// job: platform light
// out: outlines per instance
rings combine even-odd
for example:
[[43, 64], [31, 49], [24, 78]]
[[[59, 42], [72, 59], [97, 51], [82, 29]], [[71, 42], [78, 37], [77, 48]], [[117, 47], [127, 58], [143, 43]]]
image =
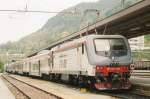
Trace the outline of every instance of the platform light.
[[135, 28], [131, 28], [130, 31], [140, 30], [142, 28], [140, 27], [133, 27]]
[[144, 26], [149, 27], [150, 27], [150, 23], [149, 23]]

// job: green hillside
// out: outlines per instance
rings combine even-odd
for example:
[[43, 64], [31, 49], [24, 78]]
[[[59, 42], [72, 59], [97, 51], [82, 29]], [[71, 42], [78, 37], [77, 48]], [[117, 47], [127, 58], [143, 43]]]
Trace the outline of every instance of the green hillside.
[[4, 65], [2, 61], [0, 59], [0, 73], [3, 72], [4, 68], [4, 66], [2, 65]]
[[150, 48], [150, 34], [148, 36], [147, 34], [144, 38], [145, 40], [145, 44], [149, 46]]

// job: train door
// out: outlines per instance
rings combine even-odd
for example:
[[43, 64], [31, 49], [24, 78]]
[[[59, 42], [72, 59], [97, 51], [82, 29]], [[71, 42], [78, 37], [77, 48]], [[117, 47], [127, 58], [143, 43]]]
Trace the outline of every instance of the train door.
[[29, 67], [29, 74], [31, 74], [31, 62], [28, 63]]
[[80, 69], [79, 70], [79, 74], [82, 75], [83, 69], [83, 65], [82, 67], [83, 62], [84, 62], [82, 58], [84, 54], [84, 44], [83, 44], [77, 48], [78, 58], [78, 64]]
[[23, 61], [21, 64], [21, 74], [23, 74]]
[[81, 63], [82, 76], [83, 75], [85, 75], [86, 71], [86, 67], [85, 69], [86, 65], [85, 55], [86, 53], [85, 48], [85, 44], [82, 44], [82, 48], [81, 51], [82, 49], [81, 56], [81, 60], [82, 58]]
[[41, 64], [39, 59], [38, 61], [38, 74], [41, 75], [40, 72]]
[[31, 73], [30, 74], [34, 76], [40, 76], [40, 61], [38, 60], [33, 60], [31, 63]]
[[52, 72], [53, 66], [53, 50], [52, 52], [49, 56], [48, 61], [48, 65], [50, 69], [50, 72]]
[[86, 48], [86, 44], [82, 44], [81, 55], [81, 71], [82, 75], [89, 75], [90, 74], [91, 75], [93, 68], [90, 64], [88, 58], [88, 54]]
[[52, 66], [53, 68], [52, 63], [52, 58], [50, 58], [52, 57], [48, 58], [48, 65], [50, 69], [50, 73], [52, 70]]

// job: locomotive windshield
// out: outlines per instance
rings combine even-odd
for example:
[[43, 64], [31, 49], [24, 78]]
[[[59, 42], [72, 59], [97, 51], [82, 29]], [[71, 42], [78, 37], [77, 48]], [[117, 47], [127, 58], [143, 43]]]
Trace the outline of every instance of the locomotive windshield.
[[113, 56], [119, 56], [117, 57], [122, 56], [123, 56], [127, 54], [127, 50], [126, 45], [123, 39], [119, 38], [114, 38], [112, 39], [96, 39], [94, 40], [95, 46], [96, 55], [97, 54], [103, 56], [108, 56], [106, 57]]

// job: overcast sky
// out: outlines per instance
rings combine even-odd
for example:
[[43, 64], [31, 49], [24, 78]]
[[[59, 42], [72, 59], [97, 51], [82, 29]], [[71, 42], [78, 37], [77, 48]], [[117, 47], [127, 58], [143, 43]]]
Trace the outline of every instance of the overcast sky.
[[[4, 43], [10, 40], [11, 41], [16, 41], [20, 39], [20, 38], [25, 36], [33, 32], [34, 32], [43, 26], [49, 18], [55, 15], [55, 14], [46, 13], [40, 14], [42, 13], [29, 13], [21, 12], [23, 13], [15, 12], [0, 12], [0, 44], [3, 43]], [[82, 2], [94, 2], [98, 0], [0, 0], [0, 10], [9, 9], [20, 10], [24, 10], [26, 6], [27, 3], [28, 7], [28, 10], [34, 10], [51, 11], [60, 11], [67, 8], [75, 5]]]

